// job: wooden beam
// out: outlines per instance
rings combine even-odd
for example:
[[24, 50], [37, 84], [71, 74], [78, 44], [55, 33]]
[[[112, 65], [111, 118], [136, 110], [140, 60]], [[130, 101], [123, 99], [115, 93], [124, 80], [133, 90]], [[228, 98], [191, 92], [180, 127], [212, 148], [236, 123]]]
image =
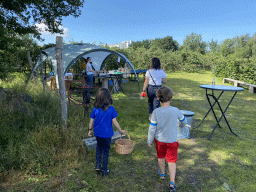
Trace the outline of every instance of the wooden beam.
[[238, 86], [245, 87], [249, 88], [249, 92], [252, 93], [256, 93], [256, 85], [247, 83], [240, 81], [228, 78], [223, 78], [223, 83], [227, 82], [231, 82], [235, 84], [233, 85], [237, 87]]

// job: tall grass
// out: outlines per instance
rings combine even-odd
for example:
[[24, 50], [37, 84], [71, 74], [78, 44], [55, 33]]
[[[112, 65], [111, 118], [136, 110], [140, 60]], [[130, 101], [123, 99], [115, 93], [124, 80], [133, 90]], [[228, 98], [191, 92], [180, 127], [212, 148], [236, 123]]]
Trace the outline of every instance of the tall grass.
[[[77, 133], [77, 129], [70, 126], [67, 130], [63, 130], [60, 125], [61, 109], [58, 94], [48, 89], [44, 92], [40, 81], [35, 82], [30, 81], [26, 89], [24, 89], [24, 81], [26, 77], [22, 74], [16, 73], [11, 76], [8, 81], [1, 81], [0, 86], [6, 89], [8, 94], [13, 94], [17, 95], [26, 94], [31, 96], [34, 102], [30, 103], [24, 103], [27, 107], [29, 114], [15, 110], [10, 112], [8, 109], [9, 105], [4, 100], [1, 104], [1, 109], [0, 113], [1, 117], [0, 130], [1, 134], [0, 139], [1, 146], [0, 151], [0, 172], [7, 171], [13, 169], [22, 169], [31, 172], [35, 172], [39, 174], [47, 172], [47, 168], [55, 165], [62, 161], [75, 159], [82, 145], [80, 138], [76, 137]], [[74, 120], [78, 120], [76, 116]], [[72, 108], [70, 112], [72, 113]]]

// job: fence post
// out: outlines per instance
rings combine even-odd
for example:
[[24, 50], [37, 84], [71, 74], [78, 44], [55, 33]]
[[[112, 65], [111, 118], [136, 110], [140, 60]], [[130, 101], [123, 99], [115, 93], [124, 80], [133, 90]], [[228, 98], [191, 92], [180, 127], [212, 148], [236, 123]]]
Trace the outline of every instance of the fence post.
[[55, 55], [57, 62], [57, 68], [58, 80], [57, 78], [59, 85], [59, 92], [61, 97], [61, 101], [62, 117], [62, 122], [65, 128], [67, 127], [67, 108], [66, 91], [64, 79], [64, 72], [62, 63], [62, 59], [63, 41], [63, 37], [59, 36], [57, 36], [56, 39], [56, 55]]
[[[30, 67], [31, 71], [33, 71], [33, 67], [32, 60], [30, 56], [30, 51], [27, 51], [27, 54]], [[33, 77], [33, 74], [32, 75]]]
[[40, 51], [40, 65], [41, 69], [42, 81], [43, 87], [43, 91], [45, 91], [45, 83], [44, 79], [43, 66], [42, 58], [42, 54]]

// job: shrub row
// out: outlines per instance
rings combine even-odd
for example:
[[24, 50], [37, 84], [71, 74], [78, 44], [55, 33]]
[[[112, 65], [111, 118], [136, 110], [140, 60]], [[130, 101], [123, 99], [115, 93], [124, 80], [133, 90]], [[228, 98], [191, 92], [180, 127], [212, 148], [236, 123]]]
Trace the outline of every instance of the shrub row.
[[237, 55], [233, 54], [225, 57], [219, 53], [208, 53], [204, 55], [198, 52], [187, 51], [183, 50], [172, 52], [173, 51], [164, 52], [160, 49], [147, 49], [143, 47], [140, 47], [135, 50], [130, 48], [126, 49], [117, 49], [116, 47], [114, 51], [120, 52], [127, 56], [136, 69], [146, 69], [150, 68], [151, 58], [156, 57], [160, 59], [163, 69], [168, 72], [182, 71], [193, 72], [198, 72], [202, 70], [212, 70], [213, 74], [216, 76], [224, 78], [231, 78], [249, 83], [256, 84], [256, 57], [246, 58], [239, 58]]
[[256, 57], [252, 57], [247, 59], [236, 58], [233, 56], [226, 57], [220, 56], [214, 60], [214, 66], [213, 71], [214, 69], [214, 74], [219, 77], [225, 77], [234, 79], [253, 84], [256, 84]]
[[151, 60], [154, 56], [159, 58], [161, 62], [162, 68], [168, 72], [181, 71], [193, 72], [197, 72], [201, 70], [210, 70], [211, 68], [211, 61], [208, 56], [200, 54], [201, 53], [189, 51], [187, 52], [183, 50], [184, 51], [177, 51], [173, 52], [171, 51], [165, 52], [160, 49], [145, 49], [144, 47], [140, 47], [135, 50], [133, 49], [124, 49], [110, 48], [114, 51], [119, 52], [125, 55], [130, 61], [136, 69], [149, 69], [151, 64]]

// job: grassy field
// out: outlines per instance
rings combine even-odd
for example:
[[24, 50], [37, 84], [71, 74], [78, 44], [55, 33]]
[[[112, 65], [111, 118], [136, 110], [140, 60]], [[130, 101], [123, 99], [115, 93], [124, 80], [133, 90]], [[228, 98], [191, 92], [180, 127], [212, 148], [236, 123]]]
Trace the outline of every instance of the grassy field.
[[[1, 149], [1, 163], [9, 168], [2, 167], [0, 175], [0, 191], [106, 191], [144, 191], [157, 192], [166, 191], [169, 179], [168, 173], [165, 181], [159, 181], [157, 160], [155, 148], [149, 148], [146, 142], [149, 123], [147, 99], [140, 100], [138, 86], [134, 81], [123, 85], [125, 93], [112, 94], [114, 100], [113, 104], [119, 115], [117, 119], [123, 129], [127, 130], [132, 139], [136, 144], [133, 153], [126, 155], [120, 155], [115, 152], [114, 144], [111, 146], [109, 162], [110, 176], [103, 178], [94, 172], [95, 160], [95, 151], [88, 151], [81, 141], [87, 137], [87, 131], [89, 120], [88, 115], [84, 118], [83, 109], [72, 104], [68, 106], [69, 112], [68, 130], [61, 129], [56, 120], [60, 114], [54, 114], [50, 110], [60, 109], [56, 103], [57, 95], [48, 91], [43, 94], [35, 83], [29, 83], [28, 91], [34, 98], [35, 105], [44, 111], [38, 121], [34, 120], [33, 127], [26, 131], [17, 129], [13, 134], [23, 133], [23, 139], [16, 139], [18, 155], [12, 151], [15, 145], [10, 142], [7, 147]], [[177, 191], [238, 191], [254, 192], [256, 188], [256, 159], [255, 142], [256, 132], [255, 128], [256, 100], [256, 95], [249, 93], [248, 89], [238, 93], [226, 113], [226, 117], [234, 131], [239, 137], [234, 136], [229, 130], [224, 120], [220, 123], [222, 127], [215, 130], [211, 140], [207, 139], [216, 123], [211, 111], [199, 129], [191, 129], [191, 139], [179, 140], [180, 146], [178, 156], [176, 180]], [[193, 73], [176, 72], [168, 74], [168, 81], [166, 85], [174, 91], [174, 97], [170, 104], [182, 110], [189, 110], [195, 112], [193, 126], [198, 125], [208, 110], [209, 106], [205, 96], [205, 90], [200, 88], [200, 84], [210, 84], [213, 78], [211, 72]], [[220, 104], [225, 107], [234, 93], [225, 92], [221, 98]], [[18, 165], [13, 167], [5, 162], [10, 152], [15, 154], [8, 159], [16, 158]], [[15, 87], [19, 91], [20, 84], [0, 82], [1, 87]], [[222, 79], [216, 77], [216, 84], [222, 84]], [[7, 124], [2, 123], [0, 129], [7, 129]], [[140, 90], [144, 81], [141, 77]], [[40, 99], [44, 104], [40, 105]], [[25, 119], [25, 123], [30, 120]]]

